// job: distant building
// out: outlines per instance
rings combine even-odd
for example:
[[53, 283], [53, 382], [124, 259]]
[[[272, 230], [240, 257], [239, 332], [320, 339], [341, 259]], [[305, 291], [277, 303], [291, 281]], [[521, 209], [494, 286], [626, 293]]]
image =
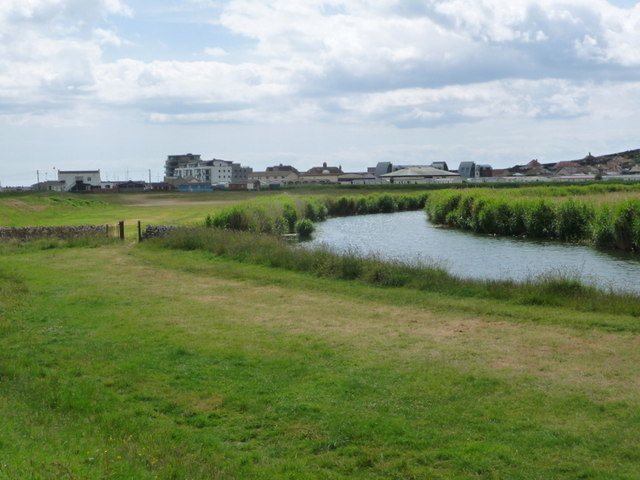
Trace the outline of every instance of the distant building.
[[436, 161], [438, 162], [433, 162], [431, 165], [431, 167], [442, 170], [446, 171], [450, 171], [449, 170], [447, 163], [443, 161]]
[[300, 173], [295, 167], [288, 165], [278, 164], [280, 165], [269, 167], [267, 167], [265, 171], [274, 174], [278, 174], [287, 175], [292, 173], [297, 175]]
[[152, 183], [151, 184], [151, 190], [154, 191], [170, 191], [175, 189], [176, 188], [172, 185], [166, 182], [154, 182]]
[[201, 154], [196, 154], [186, 153], [188, 154], [172, 155], [168, 155], [167, 159], [165, 162], [165, 177], [175, 177], [175, 169], [184, 164], [189, 163], [196, 163], [201, 161]]
[[341, 184], [348, 184], [357, 185], [372, 184], [376, 183], [376, 178], [373, 174], [369, 173], [346, 173], [338, 176], [338, 182]]
[[290, 184], [297, 183], [300, 176], [300, 172], [292, 166], [281, 164], [277, 166], [267, 167], [264, 172], [252, 172], [249, 176], [249, 183], [254, 185], [258, 188], [265, 187], [270, 187], [276, 185]]
[[73, 192], [88, 192], [101, 189], [100, 170], [90, 170], [68, 171], [64, 171], [58, 170], [58, 181], [64, 183], [64, 191]]
[[469, 161], [464, 161], [466, 162], [461, 162], [458, 169], [458, 173], [461, 178], [475, 178], [475, 172], [476, 168], [475, 162]]
[[337, 167], [333, 166], [328, 166], [325, 161], [322, 166], [317, 167], [313, 167], [304, 173], [311, 175], [331, 175], [335, 174], [339, 175], [343, 173], [341, 166]]
[[130, 180], [125, 182], [119, 182], [117, 185], [117, 191], [121, 193], [136, 193], [143, 192], [147, 189], [146, 182], [142, 181], [134, 181]]
[[381, 176], [385, 174], [390, 173], [393, 171], [393, 166], [391, 162], [378, 162], [374, 170], [374, 174], [376, 178], [380, 178]]
[[475, 178], [481, 178], [492, 177], [493, 173], [493, 169], [491, 165], [486, 164], [480, 165], [480, 164], [475, 166]]
[[411, 167], [398, 170], [382, 175], [381, 178], [395, 184], [411, 184], [434, 183], [447, 183], [460, 181], [460, 175], [428, 166], [422, 166], [420, 167]]
[[341, 167], [330, 166], [329, 167], [325, 161], [321, 167], [313, 167], [306, 172], [300, 175], [300, 183], [338, 183], [339, 176], [343, 174]]
[[237, 163], [220, 159], [202, 160], [199, 155], [189, 154], [184, 155], [169, 155], [165, 163], [165, 181], [179, 186], [178, 179], [184, 179], [191, 178], [195, 179], [197, 183], [216, 186], [223, 186], [227, 187], [236, 184], [247, 184], [252, 170], [250, 167], [244, 167]]
[[371, 168], [376, 178], [381, 178], [383, 175], [401, 170], [411, 168], [433, 168], [444, 171], [449, 171], [447, 163], [443, 161], [437, 161], [429, 165], [406, 165], [394, 164], [390, 162], [379, 162], [376, 166]]
[[59, 191], [65, 191], [65, 182], [61, 181], [45, 181], [32, 185], [31, 190]]

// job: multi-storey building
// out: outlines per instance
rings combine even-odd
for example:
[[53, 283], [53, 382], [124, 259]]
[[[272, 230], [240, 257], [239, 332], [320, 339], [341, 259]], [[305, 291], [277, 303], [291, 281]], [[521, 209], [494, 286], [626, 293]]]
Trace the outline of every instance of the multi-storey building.
[[247, 184], [252, 170], [250, 167], [244, 167], [237, 163], [229, 161], [217, 159], [207, 160], [201, 160], [200, 155], [187, 154], [185, 155], [169, 155], [165, 163], [165, 172], [167, 181], [174, 179], [180, 178], [184, 179], [188, 178], [193, 180], [198, 183], [213, 185], [230, 185]]
[[199, 162], [201, 161], [201, 155], [196, 155], [189, 153], [185, 154], [175, 155], [168, 155], [167, 159], [165, 162], [165, 176], [171, 178], [175, 176], [175, 169], [182, 165], [186, 163]]

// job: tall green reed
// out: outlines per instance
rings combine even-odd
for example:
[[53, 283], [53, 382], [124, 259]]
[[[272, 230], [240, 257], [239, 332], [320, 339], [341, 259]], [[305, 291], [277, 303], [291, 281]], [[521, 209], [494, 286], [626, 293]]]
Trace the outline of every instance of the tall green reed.
[[[640, 199], [627, 199], [614, 203], [601, 202], [597, 203], [590, 199], [582, 199], [578, 196], [570, 198], [569, 193], [580, 191], [578, 187], [553, 187], [556, 194], [565, 194], [558, 197], [548, 196], [548, 187], [518, 189], [518, 193], [502, 190], [439, 191], [430, 193], [425, 209], [434, 223], [472, 231], [483, 234], [507, 235], [585, 243], [601, 247], [612, 247], [632, 252], [640, 252]], [[591, 193], [595, 191], [603, 192], [608, 190], [590, 186], [586, 189]]]
[[[398, 211], [418, 210], [424, 207], [427, 197], [427, 193], [377, 194], [355, 196], [294, 197], [287, 195], [256, 199], [225, 208], [216, 214], [207, 216], [205, 226], [233, 230], [275, 234], [296, 233], [296, 227], [301, 219], [313, 222], [323, 221], [329, 216], [346, 216], [377, 213], [390, 213]], [[303, 228], [309, 230], [306, 221]]]

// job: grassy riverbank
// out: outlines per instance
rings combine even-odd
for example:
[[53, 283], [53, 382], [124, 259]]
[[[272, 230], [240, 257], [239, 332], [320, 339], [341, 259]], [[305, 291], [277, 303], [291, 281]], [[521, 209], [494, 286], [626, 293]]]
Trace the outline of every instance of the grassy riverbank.
[[311, 222], [322, 221], [329, 217], [360, 215], [380, 213], [391, 213], [400, 211], [417, 210], [424, 208], [428, 194], [424, 192], [418, 193], [380, 193], [364, 195], [339, 195], [301, 196], [281, 195], [255, 199], [227, 207], [213, 215], [208, 215], [205, 221], [205, 226], [240, 231], [274, 234], [295, 233], [297, 221], [305, 219]]
[[355, 280], [383, 287], [403, 287], [408, 289], [434, 292], [455, 297], [489, 299], [506, 302], [515, 305], [543, 305], [564, 306], [580, 311], [630, 315], [640, 317], [640, 298], [634, 295], [609, 293], [584, 285], [571, 276], [547, 275], [523, 282], [461, 279], [436, 266], [414, 266], [353, 254], [340, 255], [324, 250], [310, 250], [293, 247], [282, 239], [269, 235], [201, 228], [181, 231], [164, 238], [155, 240], [152, 244], [164, 248], [184, 250], [202, 250], [235, 261], [310, 274], [320, 277], [344, 280]]
[[[640, 384], [637, 380], [639, 322], [630, 299], [604, 295], [585, 308], [592, 293], [570, 284], [564, 293], [552, 286], [554, 302], [526, 301], [510, 285], [462, 282], [437, 269], [418, 271], [358, 258], [339, 259], [324, 252], [304, 259], [274, 238], [246, 233], [203, 229], [140, 245], [129, 242], [40, 242], [2, 245], [0, 264], [0, 479], [172, 479], [181, 478], [262, 479], [552, 478], [633, 479], [640, 474], [637, 440], [640, 435]], [[145, 208], [126, 202], [120, 205], [74, 207], [76, 223], [91, 223], [95, 208], [118, 209], [136, 216]], [[189, 209], [166, 207], [157, 218], [177, 224]], [[221, 203], [193, 205], [201, 219], [224, 208]], [[574, 296], [586, 302], [557, 300]]]
[[614, 248], [634, 252], [640, 251], [640, 189], [636, 186], [593, 186], [587, 187], [540, 187], [508, 191], [502, 190], [480, 189], [465, 191], [443, 191], [430, 193], [426, 209], [430, 219], [435, 223], [473, 231], [477, 233], [519, 236], [585, 243], [599, 247]]
[[[349, 187], [333, 186], [329, 187], [316, 186], [295, 188], [291, 192], [271, 191], [261, 192], [223, 191], [195, 193], [163, 192], [128, 194], [65, 194], [53, 192], [12, 192], [0, 193], [0, 226], [8, 227], [91, 224], [113, 224], [123, 219], [128, 225], [140, 220], [146, 223], [184, 225], [202, 225], [209, 214], [213, 218], [220, 210], [242, 203], [253, 209], [262, 208], [271, 209], [275, 198], [281, 198], [274, 203], [291, 203], [297, 206], [311, 202], [315, 204], [321, 201], [330, 204], [332, 200], [339, 198], [350, 199], [363, 197], [374, 198], [390, 194], [394, 197], [411, 197], [422, 194], [421, 190], [417, 192], [415, 186], [389, 189], [369, 186], [366, 190]], [[369, 206], [361, 203], [357, 208], [364, 214]], [[353, 208], [348, 201], [335, 207]]]

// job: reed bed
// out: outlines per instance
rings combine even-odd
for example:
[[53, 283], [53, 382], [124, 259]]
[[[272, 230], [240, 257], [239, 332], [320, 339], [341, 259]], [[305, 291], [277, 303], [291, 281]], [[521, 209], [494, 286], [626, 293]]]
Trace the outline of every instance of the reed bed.
[[[640, 191], [636, 186], [613, 185], [592, 185], [587, 187], [548, 187], [500, 191], [485, 190], [431, 192], [425, 209], [432, 222], [484, 234], [494, 234], [584, 243], [598, 247], [613, 248], [636, 253], [640, 252]], [[593, 196], [599, 193], [605, 199], [610, 191], [619, 192], [619, 201], [595, 201]]]
[[391, 213], [400, 211], [417, 210], [424, 208], [427, 196], [425, 192], [406, 194], [379, 194], [344, 196], [296, 197], [285, 195], [255, 199], [225, 208], [215, 214], [206, 216], [205, 223], [207, 227], [272, 234], [310, 234], [313, 229], [313, 222], [324, 221], [327, 217], [346, 216], [379, 213]]

